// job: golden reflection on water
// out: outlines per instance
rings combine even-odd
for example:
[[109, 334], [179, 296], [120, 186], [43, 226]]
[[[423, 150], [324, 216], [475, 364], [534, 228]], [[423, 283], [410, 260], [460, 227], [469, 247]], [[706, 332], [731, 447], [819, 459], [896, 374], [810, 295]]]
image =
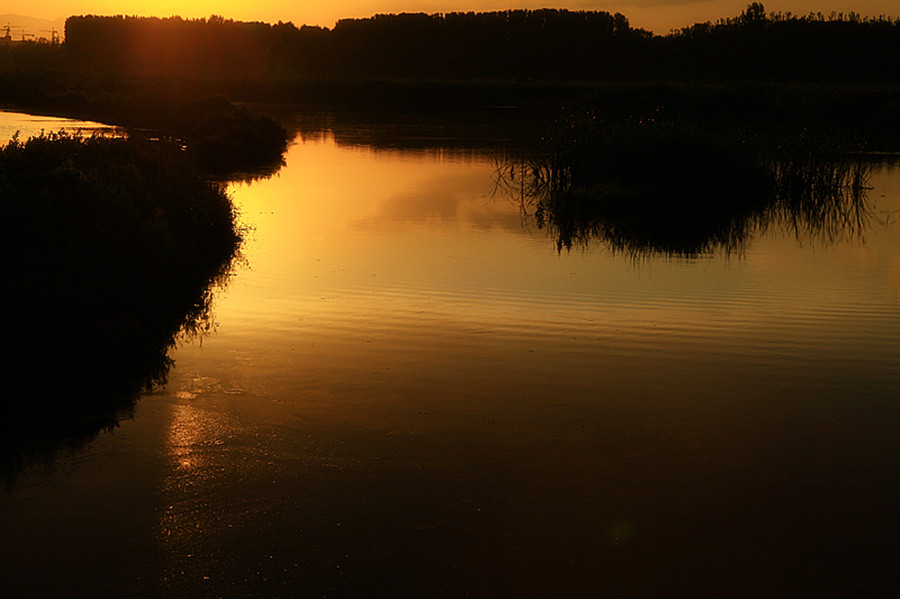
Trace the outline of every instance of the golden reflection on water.
[[[900, 180], [897, 167], [879, 169], [871, 178], [874, 220], [864, 239], [813, 244], [775, 226], [755, 234], [743, 256], [633, 260], [599, 245], [559, 255], [552, 240], [519, 213], [517, 204], [491, 195], [494, 163], [491, 155], [388, 151], [338, 145], [330, 135], [311, 136], [291, 147], [286, 166], [276, 177], [231, 188], [248, 231], [246, 262], [214, 300], [215, 331], [207, 337], [182, 342], [166, 390], [141, 399], [135, 420], [68, 461], [69, 478], [47, 478], [11, 500], [10, 539], [39, 532], [42, 543], [17, 556], [14, 567], [38, 563], [52, 546], [60, 568], [103, 565], [125, 597], [144, 580], [163, 587], [138, 596], [230, 596], [365, 595], [409, 581], [410, 597], [443, 588], [446, 596], [592, 596], [601, 588], [613, 595], [656, 596], [679, 587], [733, 589], [735, 580], [766, 574], [757, 587], [782, 593], [801, 588], [852, 590], [844, 573], [884, 575], [897, 554], [896, 475], [900, 468], [895, 397], [900, 378]], [[96, 554], [66, 555], [93, 537]], [[123, 575], [105, 562], [122, 548]], [[626, 586], [641, 584], [650, 568], [652, 594]]]
[[[210, 432], [210, 424], [201, 411], [196, 409], [189, 403], [180, 403], [176, 408], [169, 434], [168, 445], [170, 449], [171, 459], [179, 471], [191, 471], [196, 470], [202, 466], [202, 445], [211, 440], [206, 437]], [[180, 391], [175, 396], [179, 399], [189, 402], [197, 397], [196, 393], [184, 391]]]
[[[658, 327], [706, 331], [711, 323], [729, 334], [771, 324], [772, 320], [806, 323], [822, 314], [838, 314], [870, 303], [871, 284], [853, 280], [857, 273], [883, 272], [875, 291], [897, 295], [895, 238], [879, 234], [877, 243], [817, 243], [774, 228], [756, 233], [746, 255], [725, 258], [713, 255], [692, 259], [659, 259], [636, 262], [626, 256], [615, 256], [602, 245], [557, 255], [549, 238], [521, 213], [516, 203], [492, 194], [495, 160], [489, 155], [462, 157], [383, 151], [339, 145], [326, 135], [298, 143], [289, 150], [286, 167], [272, 180], [234, 186], [233, 195], [253, 233], [246, 251], [251, 272], [239, 274], [218, 312], [221, 321], [250, 335], [265, 326], [266, 334], [292, 330], [305, 339], [354, 326], [366, 338], [365, 331], [386, 331], [405, 320], [434, 330], [458, 322], [476, 330], [492, 330], [498, 322], [543, 328], [545, 319], [600, 323], [604, 336], [623, 323], [637, 323], [637, 330]], [[896, 171], [880, 170], [871, 181], [886, 203], [896, 205]], [[415, 336], [415, 326], [399, 326]]]
[[[233, 185], [232, 192], [249, 232], [246, 261], [214, 303], [217, 332], [179, 349], [167, 393], [172, 411], [165, 442], [172, 466], [162, 487], [166, 507], [160, 518], [161, 541], [172, 556], [169, 575], [201, 581], [239, 571], [249, 589], [277, 580], [319, 582], [355, 564], [358, 581], [397, 574], [378, 565], [422, 560], [459, 569], [464, 587], [493, 563], [506, 585], [538, 573], [593, 572], [578, 560], [589, 560], [608, 574], [623, 556], [662, 546], [648, 559], [680, 567], [697, 557], [733, 566], [746, 551], [749, 565], [797, 564], [793, 554], [813, 546], [789, 524], [807, 517], [802, 500], [860, 508], [879, 489], [896, 444], [885, 419], [897, 380], [900, 331], [897, 268], [900, 197], [896, 169], [878, 171], [871, 180], [884, 218], [859, 240], [814, 245], [776, 227], [756, 233], [744, 255], [636, 261], [600, 246], [558, 255], [552, 240], [506, 200], [492, 195], [493, 157], [381, 151], [335, 144], [331, 136], [311, 136], [289, 148], [286, 167], [270, 180]], [[838, 530], [844, 521], [831, 508], [814, 527]], [[872, 445], [854, 444], [850, 430], [865, 430]], [[862, 478], [861, 493], [836, 481]], [[862, 475], [859, 464], [887, 463]]]
[[173, 403], [166, 441], [171, 468], [162, 486], [164, 509], [160, 518], [160, 533], [163, 543], [187, 544], [209, 521], [209, 513], [202, 513], [205, 505], [204, 494], [208, 491], [210, 483], [221, 474], [223, 448], [234, 430], [227, 414], [210, 410], [196, 403], [206, 396], [227, 393], [238, 393], [237, 389], [225, 391], [215, 379], [208, 377], [195, 377], [172, 393], [177, 401]]
[[[636, 261], [599, 245], [558, 255], [549, 236], [521, 213], [517, 202], [493, 194], [496, 156], [393, 151], [337, 144], [331, 135], [310, 136], [289, 148], [286, 167], [270, 180], [233, 185], [232, 194], [251, 232], [246, 248], [248, 269], [238, 272], [216, 307], [220, 341], [210, 338], [208, 354], [224, 350], [233, 386], [265, 391], [268, 379], [331, 396], [330, 381], [354, 381], [363, 388], [375, 372], [381, 385], [430, 373], [444, 384], [467, 384], [458, 374], [473, 370], [466, 360], [484, 353], [500, 381], [525, 365], [571, 377], [586, 367], [621, 382], [621, 368], [654, 373], [641, 384], [660, 380], [659, 393], [679, 368], [715, 375], [723, 387], [728, 379], [715, 364], [751, 354], [760, 366], [789, 372], [790, 366], [778, 366], [788, 355], [805, 369], [820, 359], [836, 365], [848, 346], [860, 349], [856, 361], [881, 355], [900, 331], [891, 313], [897, 309], [898, 220], [890, 217], [900, 204], [896, 168], [878, 168], [872, 178], [875, 220], [865, 237], [828, 243], [801, 238], [776, 226], [755, 232], [744, 255]], [[503, 358], [522, 347], [530, 353], [509, 364]], [[548, 354], [568, 357], [549, 361]]]
[[71, 134], [81, 134], [87, 137], [94, 133], [117, 134], [120, 130], [101, 123], [55, 117], [25, 114], [0, 110], [0, 146], [5, 145], [17, 132], [19, 141], [24, 141], [31, 137], [46, 133], [56, 132], [64, 130]]

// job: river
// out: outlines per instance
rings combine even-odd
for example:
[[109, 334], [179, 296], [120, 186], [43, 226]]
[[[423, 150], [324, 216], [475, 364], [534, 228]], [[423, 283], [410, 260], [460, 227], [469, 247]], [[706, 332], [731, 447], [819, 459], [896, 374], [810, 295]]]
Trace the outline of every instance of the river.
[[[681, 256], [630, 253], [598, 241], [562, 251], [521, 204], [496, 189], [496, 170], [506, 154], [502, 132], [480, 130], [477, 144], [431, 123], [401, 126], [397, 124], [323, 118], [301, 125], [276, 175], [229, 187], [247, 234], [242, 260], [213, 301], [214, 332], [179, 343], [167, 386], [140, 399], [131, 417], [83, 446], [29, 466], [0, 497], [0, 575], [10, 596], [174, 597], [823, 596], [887, 596], [898, 590], [900, 472], [900, 165], [882, 160], [869, 173], [864, 226], [843, 234], [799, 231], [783, 220], [759, 226], [739, 249]], [[23, 115], [4, 114], [0, 129], [34, 133]]]

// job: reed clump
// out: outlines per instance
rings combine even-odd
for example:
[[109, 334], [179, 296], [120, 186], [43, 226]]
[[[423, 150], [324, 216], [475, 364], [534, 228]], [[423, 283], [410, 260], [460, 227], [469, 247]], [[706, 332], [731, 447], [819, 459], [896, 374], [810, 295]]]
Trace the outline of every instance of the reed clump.
[[794, 140], [777, 147], [769, 147], [765, 140], [737, 129], [714, 132], [689, 125], [649, 120], [607, 123], [587, 113], [558, 123], [534, 150], [501, 165], [497, 172], [498, 187], [520, 199], [523, 211], [534, 218], [537, 225], [552, 232], [558, 251], [586, 246], [598, 239], [613, 249], [637, 256], [656, 255], [693, 257], [719, 250], [729, 253], [742, 251], [755, 232], [773, 222], [789, 223], [797, 235], [813, 234], [830, 239], [846, 234], [855, 235], [864, 230], [868, 217], [865, 195], [868, 166], [837, 152]]
[[768, 214], [768, 222], [778, 223], [798, 237], [812, 238], [827, 242], [848, 238], [861, 238], [873, 219], [867, 195], [872, 164], [851, 155], [843, 154], [824, 156], [818, 151], [808, 151], [793, 152], [767, 163], [774, 183], [771, 204]]

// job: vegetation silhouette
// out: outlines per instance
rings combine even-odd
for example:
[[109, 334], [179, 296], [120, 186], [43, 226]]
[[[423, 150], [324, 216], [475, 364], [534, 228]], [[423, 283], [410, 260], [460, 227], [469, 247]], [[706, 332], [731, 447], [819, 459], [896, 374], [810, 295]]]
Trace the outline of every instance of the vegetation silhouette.
[[675, 72], [688, 79], [709, 78], [724, 80], [745, 79], [800, 81], [897, 81], [897, 73], [890, 65], [900, 46], [900, 18], [883, 17], [864, 17], [854, 12], [824, 15], [820, 12], [802, 16], [785, 13], [767, 13], [762, 3], [752, 2], [739, 17], [722, 19], [715, 23], [700, 23], [674, 32], [657, 40], [659, 50], [653, 53], [654, 73]]
[[[175, 105], [179, 107], [170, 118], [168, 128], [164, 120], [156, 128], [183, 138], [188, 154], [204, 172], [221, 176], [242, 173], [253, 175], [268, 175], [277, 171], [283, 164], [283, 155], [287, 147], [288, 135], [284, 128], [274, 119], [248, 111], [245, 107], [237, 107], [221, 96], [207, 99], [191, 100]], [[164, 103], [170, 107], [173, 103]]]
[[[797, 16], [785, 13], [767, 13], [762, 4], [752, 2], [740, 16], [692, 26], [660, 37], [630, 26], [625, 16], [601, 11], [533, 10], [458, 13], [377, 15], [367, 19], [342, 19], [332, 28], [238, 22], [215, 16], [206, 19], [70, 16], [62, 45], [27, 43], [0, 48], [0, 105], [135, 127], [164, 129], [206, 148], [224, 148], [216, 132], [192, 130], [204, 120], [193, 103], [212, 105], [218, 95], [235, 102], [289, 102], [309, 108], [359, 110], [457, 112], [478, 107], [525, 107], [522, 121], [533, 121], [579, 105], [606, 112], [606, 118], [653, 118], [658, 112], [711, 123], [743, 123], [780, 133], [784, 126], [814, 128], [867, 139], [878, 149], [895, 149], [900, 133], [900, 77], [893, 61], [900, 50], [900, 19], [842, 14]], [[223, 125], [234, 126], [230, 154], [238, 159], [242, 148], [254, 148], [243, 161], [274, 163], [270, 158], [284, 143], [275, 126], [261, 124], [232, 107]]]
[[188, 153], [205, 172], [220, 175], [235, 173], [272, 173], [280, 167], [288, 139], [286, 130], [275, 120], [249, 111], [246, 107], [237, 105], [220, 96], [190, 93], [171, 84], [146, 81], [126, 85], [120, 82], [98, 82], [96, 86], [80, 83], [69, 86], [66, 77], [46, 80], [31, 73], [7, 75], [6, 82], [16, 92], [6, 92], [9, 105], [34, 112], [98, 121], [126, 128], [132, 135], [158, 137], [162, 135], [179, 139], [186, 146]]
[[269, 47], [277, 41], [290, 26], [280, 25], [273, 26], [258, 22], [238, 22], [215, 15], [207, 19], [195, 19], [118, 16], [89, 16], [68, 17], [65, 26], [65, 45], [66, 59], [76, 66], [88, 66], [90, 70], [124, 73], [131, 75], [178, 75], [205, 76], [223, 74], [253, 75], [265, 66]]
[[550, 230], [558, 251], [586, 248], [597, 241], [637, 259], [655, 256], [693, 258], [714, 252], [738, 253], [745, 249], [755, 233], [778, 221], [799, 237], [830, 241], [840, 237], [859, 237], [867, 228], [870, 217], [866, 193], [869, 165], [856, 158], [806, 144], [769, 147], [758, 140], [736, 141], [734, 135], [714, 134], [681, 125], [644, 123], [610, 125], [598, 120], [580, 121], [576, 124], [570, 121], [545, 140], [544, 147], [518, 159], [504, 161], [497, 169], [496, 183], [499, 191], [520, 200], [524, 215], [533, 217], [538, 227]]
[[4, 395], [0, 407], [0, 463], [10, 477], [29, 456], [50, 454], [56, 439], [75, 445], [106, 427], [113, 426], [121, 409], [128, 409], [141, 391], [164, 382], [172, 360], [166, 355], [179, 333], [200, 334], [212, 325], [209, 307], [212, 286], [223, 280], [236, 257], [241, 239], [232, 205], [221, 185], [210, 181], [183, 158], [180, 147], [173, 143], [98, 137], [84, 138], [59, 132], [11, 143], [0, 149], [0, 198], [8, 226], [2, 240], [4, 286], [7, 305], [2, 324], [10, 354], [3, 362]]
[[754, 2], [739, 16], [695, 25], [660, 37], [632, 27], [622, 13], [550, 9], [473, 12], [380, 14], [364, 19], [341, 19], [333, 28], [237, 22], [213, 16], [208, 19], [74, 16], [66, 20], [65, 57], [73, 66], [136, 75], [242, 76], [260, 74], [308, 78], [367, 78], [451, 80], [494, 78], [505, 80], [699, 80], [893, 80], [897, 79], [893, 63], [900, 40], [900, 19], [863, 17], [855, 13], [797, 16], [787, 13], [768, 14], [762, 4]]

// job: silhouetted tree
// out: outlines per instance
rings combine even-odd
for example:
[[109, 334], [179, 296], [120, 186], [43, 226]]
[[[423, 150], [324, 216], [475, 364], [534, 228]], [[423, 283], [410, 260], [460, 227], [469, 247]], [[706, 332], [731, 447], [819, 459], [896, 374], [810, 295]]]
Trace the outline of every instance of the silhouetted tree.
[[752, 1], [741, 15], [741, 20], [746, 24], [762, 23], [762, 22], [766, 21], [766, 12], [762, 3]]
[[[864, 18], [855, 13], [799, 16], [767, 12], [762, 3], [752, 2], [739, 16], [694, 25], [662, 37], [631, 27], [625, 15], [598, 11], [573, 11], [553, 9], [477, 12], [379, 14], [365, 19], [340, 19], [333, 28], [236, 22], [218, 15], [203, 19], [78, 16], [67, 19], [64, 55], [86, 70], [143, 75], [242, 77], [265, 75], [287, 78], [446, 80], [633, 81], [676, 80], [701, 81], [897, 81], [896, 57], [900, 54], [900, 19]], [[13, 55], [8, 47], [0, 56], [0, 61]]]

